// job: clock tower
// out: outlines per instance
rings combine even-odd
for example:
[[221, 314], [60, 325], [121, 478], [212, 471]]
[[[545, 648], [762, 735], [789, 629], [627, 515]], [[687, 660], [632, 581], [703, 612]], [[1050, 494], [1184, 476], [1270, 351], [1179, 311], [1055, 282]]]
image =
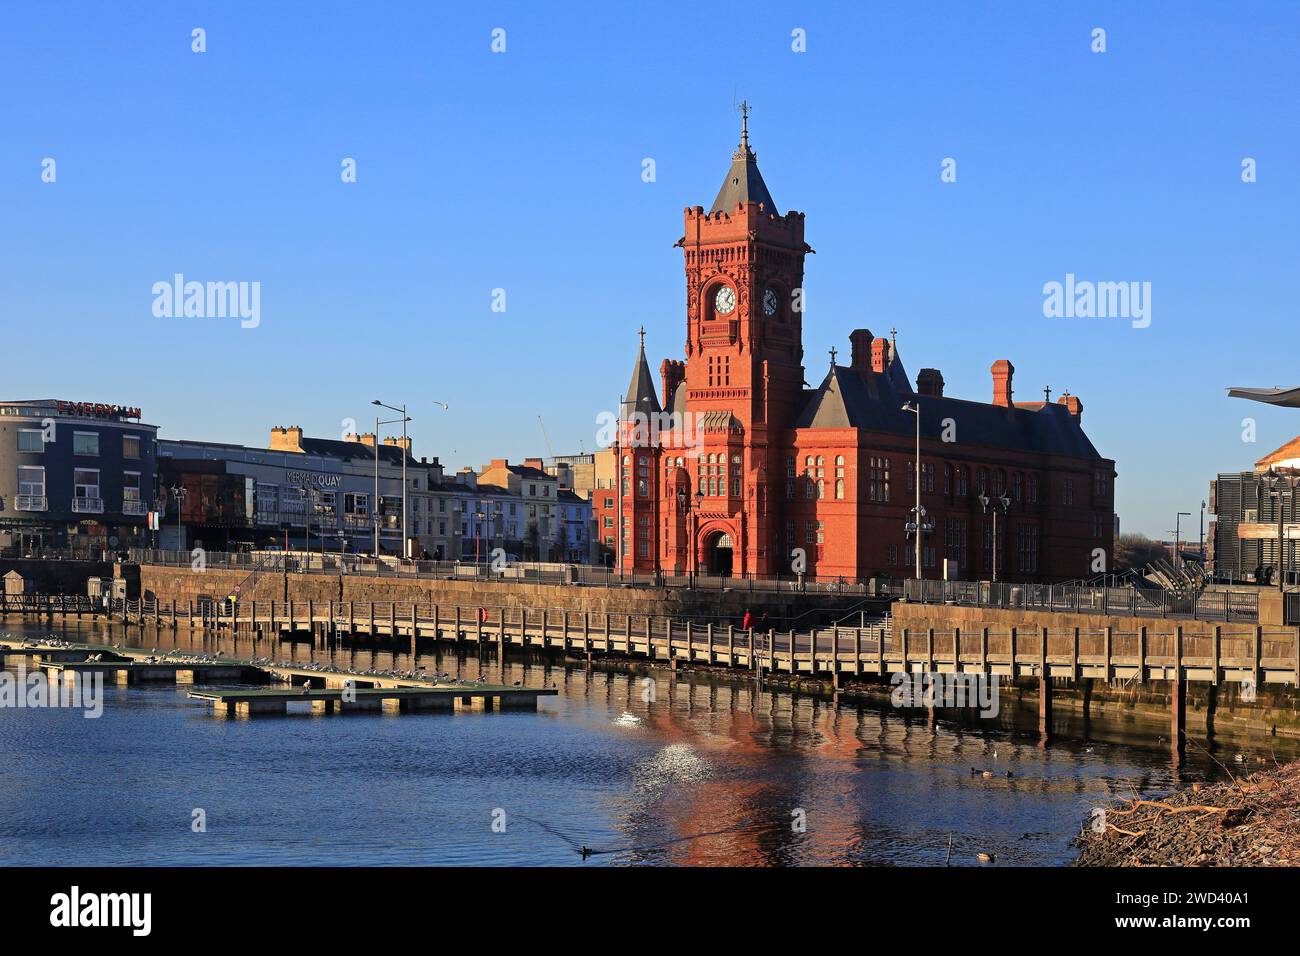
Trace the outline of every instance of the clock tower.
[[680, 567], [683, 558], [703, 572], [766, 575], [789, 572], [775, 550], [776, 502], [770, 490], [783, 487], [782, 440], [803, 388], [802, 331], [804, 256], [813, 250], [804, 242], [804, 213], [780, 213], [762, 177], [748, 139], [748, 104], [742, 104], [742, 134], [724, 182], [708, 212], [701, 205], [685, 209], [685, 234], [681, 240], [686, 276], [686, 331], [684, 380], [664, 399], [671, 411], [684, 413], [699, 448], [684, 464], [694, 506], [679, 509], [696, 527], [671, 528], [668, 537], [686, 543], [687, 547], [665, 548], [664, 565]]

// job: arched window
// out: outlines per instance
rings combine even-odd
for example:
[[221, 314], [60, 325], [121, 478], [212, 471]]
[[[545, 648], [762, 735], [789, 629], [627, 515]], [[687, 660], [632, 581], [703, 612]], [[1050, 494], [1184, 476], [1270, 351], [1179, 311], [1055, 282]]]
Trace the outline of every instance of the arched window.
[[816, 482], [817, 492], [816, 496], [818, 500], [825, 498], [825, 483], [823, 479], [818, 479]]
[[836, 479], [835, 486], [835, 499], [844, 499], [844, 483], [843, 479]]

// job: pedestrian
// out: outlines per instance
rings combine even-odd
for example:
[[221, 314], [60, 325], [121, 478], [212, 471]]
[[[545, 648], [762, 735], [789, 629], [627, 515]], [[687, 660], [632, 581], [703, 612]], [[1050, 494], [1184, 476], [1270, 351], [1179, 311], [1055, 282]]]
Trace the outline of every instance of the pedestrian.
[[752, 628], [753, 622], [751, 611], [747, 608], [743, 615], [742, 624], [742, 630], [748, 631]]
[[768, 613], [765, 608], [760, 614], [759, 621], [759, 630], [766, 630], [768, 626]]

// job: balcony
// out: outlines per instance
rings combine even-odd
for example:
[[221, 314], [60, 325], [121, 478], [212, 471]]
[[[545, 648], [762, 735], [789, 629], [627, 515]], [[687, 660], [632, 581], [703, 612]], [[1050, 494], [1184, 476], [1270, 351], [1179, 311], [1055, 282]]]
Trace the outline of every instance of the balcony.
[[72, 500], [72, 509], [74, 513], [82, 513], [100, 514], [104, 513], [103, 499], [96, 497], [74, 497]]
[[145, 502], [141, 500], [136, 500], [128, 499], [123, 501], [122, 510], [122, 514], [129, 516], [144, 516], [147, 512], [147, 507]]
[[42, 512], [48, 510], [48, 500], [46, 496], [26, 495], [17, 495], [15, 498], [15, 510], [20, 511], [38, 511]]

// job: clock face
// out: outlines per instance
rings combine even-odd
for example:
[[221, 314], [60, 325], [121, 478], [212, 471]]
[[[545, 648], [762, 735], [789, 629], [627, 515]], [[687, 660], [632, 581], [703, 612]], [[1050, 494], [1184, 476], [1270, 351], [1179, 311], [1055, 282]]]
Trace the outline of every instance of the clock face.
[[779, 307], [779, 299], [776, 292], [773, 288], [769, 287], [765, 290], [763, 301], [763, 308], [766, 315], [770, 317], [777, 314]]
[[736, 300], [734, 291], [729, 286], [722, 286], [717, 292], [715, 298], [715, 309], [718, 314], [727, 315], [731, 313], [735, 308]]

